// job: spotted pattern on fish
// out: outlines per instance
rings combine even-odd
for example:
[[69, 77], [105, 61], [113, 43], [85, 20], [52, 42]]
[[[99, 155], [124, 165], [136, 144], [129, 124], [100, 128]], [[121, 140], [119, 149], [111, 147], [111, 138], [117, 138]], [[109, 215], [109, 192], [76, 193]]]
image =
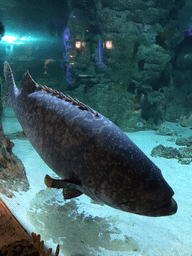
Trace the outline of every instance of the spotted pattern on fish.
[[177, 211], [177, 205], [172, 197], [174, 193], [163, 177], [159, 168], [129, 139], [127, 135], [108, 119], [85, 104], [76, 99], [48, 87], [36, 84], [27, 71], [21, 83], [21, 88], [18, 90], [15, 84], [11, 68], [7, 62], [5, 62], [4, 69], [5, 77], [7, 82], [6, 101], [8, 105], [12, 106], [19, 121], [26, 135], [36, 151], [49, 167], [60, 176], [61, 180], [53, 180], [51, 177], [45, 176], [45, 182], [50, 188], [53, 183], [53, 187], [64, 188], [68, 197], [78, 196], [83, 193], [95, 200], [102, 202], [112, 207], [129, 212], [149, 216], [163, 216], [173, 214]]

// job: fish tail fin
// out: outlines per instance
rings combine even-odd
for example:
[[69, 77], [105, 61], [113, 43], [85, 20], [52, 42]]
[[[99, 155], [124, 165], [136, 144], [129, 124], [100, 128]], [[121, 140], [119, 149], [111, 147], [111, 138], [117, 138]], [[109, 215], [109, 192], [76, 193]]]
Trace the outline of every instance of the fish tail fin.
[[15, 99], [16, 94], [18, 94], [18, 90], [15, 84], [15, 83], [12, 71], [10, 66], [8, 62], [6, 60], [4, 63], [4, 75], [6, 80], [7, 86], [5, 96], [5, 101], [6, 105], [13, 107], [14, 97]]

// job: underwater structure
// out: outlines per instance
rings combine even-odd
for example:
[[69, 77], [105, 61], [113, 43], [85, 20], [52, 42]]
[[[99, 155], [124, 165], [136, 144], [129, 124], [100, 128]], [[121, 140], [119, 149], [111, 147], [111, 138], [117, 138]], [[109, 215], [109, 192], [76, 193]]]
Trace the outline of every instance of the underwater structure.
[[[183, 36], [179, 30], [179, 13], [185, 5], [185, 1], [169, 1], [161, 3], [154, 1], [147, 2], [139, 1], [118, 1], [114, 2], [104, 1], [80, 1], [77, 3], [74, 1], [70, 1], [69, 8], [71, 11], [67, 24], [67, 28], [70, 33], [70, 48], [67, 48], [69, 58], [68, 65], [68, 71], [70, 65], [70, 74], [71, 78], [70, 83], [71, 90], [78, 88], [83, 93], [90, 92], [89, 97], [93, 107], [109, 117], [124, 130], [135, 129], [139, 128], [136, 123], [143, 123], [144, 127], [158, 125], [165, 121], [175, 121], [187, 115], [187, 119], [190, 113], [183, 109], [174, 111], [175, 102], [180, 100], [176, 95], [177, 88], [175, 88], [173, 80], [175, 75], [173, 67], [179, 60], [175, 53], [175, 49]], [[114, 104], [118, 103], [118, 107], [113, 114], [108, 107], [108, 101], [107, 94], [114, 98]], [[102, 89], [108, 92], [103, 97], [105, 107], [99, 106], [99, 102], [93, 99], [99, 99]], [[125, 106], [124, 120], [119, 118], [121, 110]], [[186, 92], [186, 97], [190, 98], [190, 92]], [[122, 92], [124, 92], [125, 97], [122, 97]], [[91, 91], [95, 91], [93, 97]], [[171, 99], [173, 104], [169, 104]]]

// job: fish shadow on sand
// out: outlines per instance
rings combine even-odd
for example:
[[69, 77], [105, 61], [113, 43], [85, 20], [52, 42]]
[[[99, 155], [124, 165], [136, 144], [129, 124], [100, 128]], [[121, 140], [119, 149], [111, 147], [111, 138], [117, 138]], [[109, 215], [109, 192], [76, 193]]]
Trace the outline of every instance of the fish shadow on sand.
[[[114, 220], [105, 218], [90, 216], [92, 215], [87, 216], [84, 212], [79, 213], [77, 202], [80, 199], [74, 199], [64, 202], [63, 201], [61, 191], [54, 189], [49, 189], [47, 190], [41, 190], [34, 198], [31, 202], [28, 214], [30, 221], [35, 227], [35, 231], [41, 234], [42, 238], [47, 241], [51, 239], [55, 243], [60, 245], [60, 251], [67, 256], [74, 256], [101, 255], [106, 249], [112, 256], [114, 253], [121, 252], [123, 256], [124, 253], [132, 251], [138, 253], [139, 249], [137, 242], [130, 237], [122, 235], [121, 231], [115, 226]], [[114, 235], [115, 239], [111, 239]]]

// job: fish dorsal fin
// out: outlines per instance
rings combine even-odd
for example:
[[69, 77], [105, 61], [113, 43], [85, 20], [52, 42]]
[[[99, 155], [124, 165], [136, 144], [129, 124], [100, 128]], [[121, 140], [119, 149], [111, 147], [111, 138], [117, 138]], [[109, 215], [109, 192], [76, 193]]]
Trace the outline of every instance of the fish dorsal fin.
[[21, 83], [21, 88], [22, 92], [28, 93], [32, 93], [33, 92], [37, 89], [37, 85], [30, 75], [28, 71], [24, 74], [24, 76]]
[[90, 111], [92, 113], [97, 117], [99, 117], [98, 112], [94, 112], [89, 106], [81, 102], [77, 99], [74, 99], [68, 95], [64, 95], [63, 93], [57, 91], [57, 90], [49, 88], [50, 87], [44, 86], [43, 86], [39, 84], [36, 90], [39, 91], [43, 91], [47, 93], [49, 93], [53, 96], [55, 96], [60, 99], [64, 99], [65, 101], [70, 102], [74, 105], [78, 105], [78, 108], [82, 110]]

